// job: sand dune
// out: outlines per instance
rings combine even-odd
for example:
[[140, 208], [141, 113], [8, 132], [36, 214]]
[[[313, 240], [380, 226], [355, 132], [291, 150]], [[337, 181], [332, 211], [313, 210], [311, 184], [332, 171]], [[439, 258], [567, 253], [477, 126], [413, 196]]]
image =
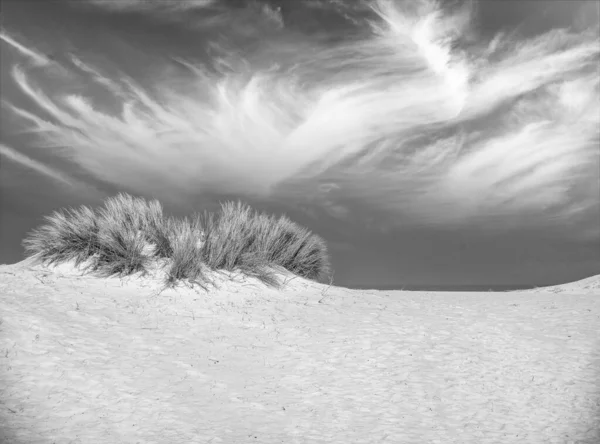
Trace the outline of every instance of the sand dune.
[[447, 293], [351, 290], [294, 278], [281, 291], [270, 289], [251, 279], [220, 277], [220, 288], [208, 293], [183, 287], [158, 293], [158, 281], [151, 279], [99, 279], [66, 267], [49, 268], [29, 262], [0, 267], [1, 442], [15, 444], [44, 443], [166, 443], [416, 443], [472, 444], [503, 443], [600, 443], [600, 290], [598, 277], [576, 283], [529, 292], [485, 293]]
[[546, 287], [542, 287], [530, 290], [532, 292], [550, 292], [561, 293], [565, 292], [569, 293], [586, 294], [600, 294], [600, 275], [597, 275], [570, 283]]

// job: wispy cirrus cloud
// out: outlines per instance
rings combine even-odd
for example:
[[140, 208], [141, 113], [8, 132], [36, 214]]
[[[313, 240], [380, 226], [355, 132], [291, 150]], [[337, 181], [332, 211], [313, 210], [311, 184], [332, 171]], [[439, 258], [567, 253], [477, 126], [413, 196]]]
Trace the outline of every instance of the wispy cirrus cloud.
[[600, 209], [599, 180], [600, 89], [598, 73], [600, 46], [595, 32], [575, 33], [566, 29], [554, 30], [525, 41], [503, 35], [477, 44], [459, 45], [461, 36], [472, 33], [473, 11], [465, 8], [449, 13], [432, 0], [409, 4], [388, 0], [369, 1], [370, 14], [353, 15], [362, 36], [330, 42], [280, 28], [277, 39], [270, 28], [268, 40], [243, 51], [212, 42], [217, 51], [211, 61], [183, 60], [188, 72], [177, 76], [157, 74], [152, 88], [144, 88], [132, 78], [110, 76], [73, 55], [74, 65], [104, 87], [121, 110], [118, 114], [95, 105], [94, 98], [62, 90], [46, 91], [20, 66], [12, 70], [14, 84], [38, 106], [34, 111], [8, 105], [39, 137], [41, 147], [56, 150], [103, 180], [152, 194], [214, 192], [233, 193], [254, 198], [321, 205], [337, 217], [357, 216], [352, 208], [369, 208], [385, 224], [461, 224], [557, 226], [587, 224]]
[[103, 8], [112, 11], [118, 11], [122, 12], [127, 11], [158, 12], [173, 12], [186, 11], [211, 6], [218, 2], [214, 0], [180, 0], [176, 1], [170, 0], [121, 0], [117, 1], [111, 0], [86, 0], [89, 4]]
[[20, 43], [3, 30], [0, 30], [0, 39], [7, 44], [24, 56], [35, 66], [43, 66], [49, 64], [50, 60], [44, 55]]
[[64, 185], [73, 186], [74, 182], [69, 176], [55, 169], [48, 166], [41, 162], [37, 161], [6, 145], [0, 143], [0, 155], [10, 160], [34, 171], [40, 174]]

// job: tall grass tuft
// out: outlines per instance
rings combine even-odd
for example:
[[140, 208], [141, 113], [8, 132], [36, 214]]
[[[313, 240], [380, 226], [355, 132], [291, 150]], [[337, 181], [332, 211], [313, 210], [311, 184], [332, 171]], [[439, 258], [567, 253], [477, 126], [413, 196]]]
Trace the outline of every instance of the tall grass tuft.
[[100, 250], [97, 238], [99, 228], [97, 217], [92, 209], [85, 206], [75, 209], [59, 210], [44, 218], [47, 223], [29, 233], [22, 243], [28, 256], [40, 260], [45, 263], [52, 264], [74, 260], [76, 267]]
[[230, 202], [221, 205], [221, 211], [219, 215], [204, 212], [204, 225], [206, 232], [205, 245], [203, 251], [203, 261], [212, 269], [224, 269], [230, 271], [240, 267], [249, 262], [260, 263], [262, 258], [258, 256], [252, 257], [254, 252], [252, 248], [254, 239], [253, 220], [253, 212], [251, 208], [238, 202], [234, 204]]
[[199, 285], [206, 289], [205, 283], [212, 283], [204, 271], [204, 266], [202, 262], [202, 228], [200, 219], [197, 216], [191, 219], [185, 218], [183, 220], [169, 219], [168, 222], [170, 234], [171, 256], [172, 261], [167, 272], [165, 284], [168, 288], [174, 287], [178, 282], [183, 281]]
[[107, 199], [98, 212], [99, 220], [98, 241], [100, 248], [96, 260], [94, 269], [105, 275], [115, 275], [124, 276], [139, 272], [145, 273], [151, 260], [156, 257], [168, 257], [172, 254], [170, 242], [166, 239], [167, 235], [161, 204], [156, 200], [149, 202], [141, 198], [136, 198], [120, 192], [117, 196]]
[[95, 259], [93, 269], [102, 275], [109, 276], [117, 275], [120, 276], [125, 276], [139, 272], [145, 273], [152, 258], [145, 251], [146, 243], [145, 239], [136, 231], [128, 227], [119, 225], [112, 221], [102, 226], [98, 234], [98, 243], [100, 247]]
[[106, 200], [103, 206], [95, 211], [87, 207], [56, 212], [45, 218], [48, 223], [31, 232], [23, 242], [27, 254], [51, 263], [75, 260], [76, 265], [91, 258], [91, 269], [99, 274], [124, 276], [140, 272], [145, 273], [154, 261], [167, 260], [165, 284], [169, 288], [180, 282], [200, 285], [206, 289], [206, 283], [212, 283], [206, 271], [238, 271], [254, 277], [271, 286], [279, 286], [276, 271], [284, 269], [304, 278], [319, 280], [328, 276], [330, 268], [327, 250], [324, 240], [283, 216], [279, 218], [258, 213], [242, 202], [228, 202], [221, 205], [221, 211], [217, 214], [205, 212], [181, 219], [164, 216], [161, 204], [157, 200], [149, 201], [122, 193]]
[[270, 225], [270, 235], [264, 238], [261, 248], [266, 254], [267, 261], [282, 267], [302, 277], [313, 280], [321, 280], [329, 276], [330, 267], [326, 243], [322, 238], [293, 222], [283, 215], [276, 221], [273, 217], [268, 224], [263, 223], [262, 229]]
[[330, 269], [327, 248], [324, 240], [289, 220], [285, 215], [279, 219], [254, 212], [247, 204], [229, 202], [221, 205], [221, 213], [217, 215], [205, 213], [206, 244], [203, 250], [203, 261], [212, 269], [220, 269], [233, 270], [237, 268], [247, 272], [256, 271], [255, 276], [266, 283], [272, 284], [276, 282], [273, 274], [268, 271], [269, 267], [278, 266], [302, 277], [319, 280], [328, 276]]

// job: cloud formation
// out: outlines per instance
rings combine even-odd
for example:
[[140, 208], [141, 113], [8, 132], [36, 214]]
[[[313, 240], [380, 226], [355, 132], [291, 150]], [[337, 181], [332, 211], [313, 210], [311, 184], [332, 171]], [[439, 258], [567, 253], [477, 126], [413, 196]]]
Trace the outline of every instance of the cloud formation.
[[[97, 105], [93, 96], [70, 92], [68, 87], [48, 91], [27, 67], [13, 66], [12, 77], [19, 89], [37, 106], [31, 109], [4, 104], [39, 136], [40, 146], [65, 156], [102, 180], [143, 192], [174, 195], [217, 192], [288, 203], [321, 205], [338, 218], [359, 217], [355, 208], [367, 209], [385, 225], [408, 224], [460, 225], [464, 224], [558, 226], [594, 222], [600, 208], [599, 181], [600, 91], [598, 67], [600, 48], [596, 28], [577, 33], [560, 28], [524, 41], [502, 34], [486, 40], [475, 35], [473, 10], [465, 7], [449, 12], [433, 1], [405, 2], [390, 0], [367, 1], [368, 11], [345, 11], [348, 25], [356, 28], [355, 37], [330, 39], [304, 34], [285, 21], [285, 13], [276, 21], [258, 20], [253, 35], [260, 44], [237, 49], [220, 39], [208, 43], [210, 60], [178, 60], [157, 73], [151, 89], [124, 75], [112, 76], [85, 62], [85, 55], [71, 55], [72, 68], [103, 87], [121, 111], [117, 113]], [[118, 7], [126, 10], [151, 3], [131, 0]], [[237, 11], [221, 17], [222, 35], [228, 31], [226, 16], [234, 22]], [[14, 42], [9, 44], [24, 54], [36, 52]], [[253, 14], [272, 14], [272, 8], [255, 8]], [[587, 226], [581, 230], [596, 238], [600, 232]], [[210, 3], [189, 0], [185, 7]], [[200, 17], [196, 25], [200, 30], [204, 24]], [[215, 27], [212, 17], [205, 26]]]
[[176, 1], [170, 0], [121, 0], [117, 1], [111, 0], [86, 0], [89, 4], [103, 8], [112, 11], [116, 11], [120, 12], [127, 11], [156, 12], [179, 12], [208, 7], [216, 3], [215, 0], [180, 0]]
[[38, 52], [20, 43], [13, 38], [2, 30], [0, 33], [0, 40], [9, 45], [14, 49], [18, 51], [21, 55], [27, 58], [33, 66], [43, 66], [49, 64], [50, 60], [45, 56]]
[[64, 185], [74, 186], [74, 181], [65, 174], [40, 162], [35, 160], [4, 144], [0, 144], [0, 156], [6, 157], [8, 159], [34, 171], [44, 176], [52, 179]]

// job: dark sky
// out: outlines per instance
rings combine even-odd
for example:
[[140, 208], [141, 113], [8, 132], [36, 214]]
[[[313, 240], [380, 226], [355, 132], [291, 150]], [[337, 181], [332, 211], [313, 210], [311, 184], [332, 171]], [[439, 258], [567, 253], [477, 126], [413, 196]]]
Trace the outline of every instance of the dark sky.
[[600, 132], [598, 4], [590, 1], [491, 1], [473, 2], [301, 0], [259, 2], [211, 0], [153, 1], [149, 0], [17, 1], [2, 0], [0, 85], [2, 96], [0, 150], [0, 264], [22, 260], [21, 239], [51, 211], [67, 206], [96, 205], [120, 191], [160, 200], [170, 214], [183, 215], [218, 207], [218, 201], [241, 199], [262, 210], [288, 216], [326, 239], [330, 247], [337, 286], [387, 288], [423, 286], [556, 284], [600, 273]]

